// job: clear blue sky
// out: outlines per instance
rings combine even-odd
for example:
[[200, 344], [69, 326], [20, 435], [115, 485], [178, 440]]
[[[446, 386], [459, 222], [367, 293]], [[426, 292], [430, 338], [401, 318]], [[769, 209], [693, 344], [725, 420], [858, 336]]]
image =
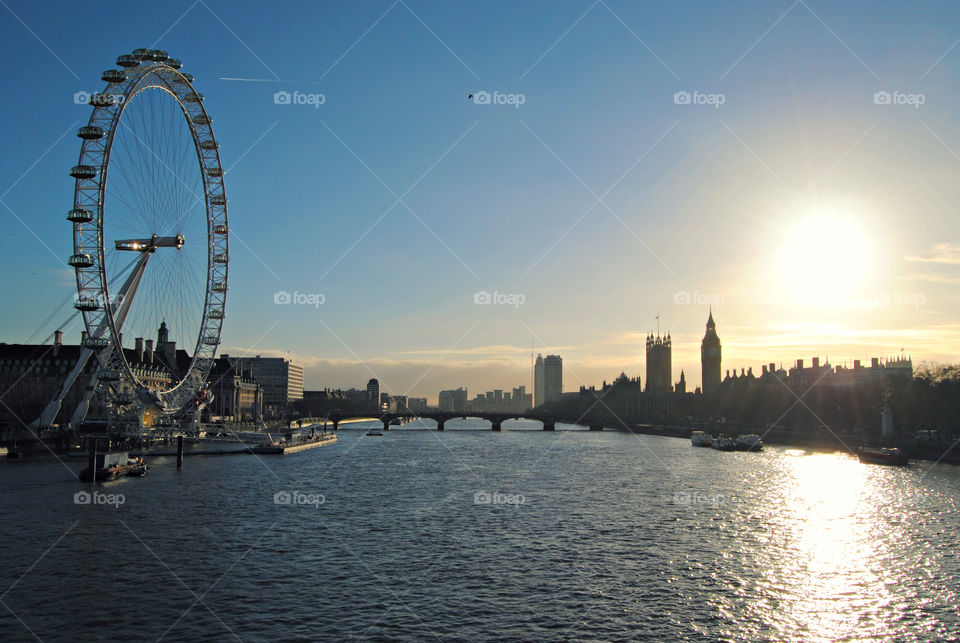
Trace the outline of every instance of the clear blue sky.
[[[80, 150], [74, 131], [90, 114], [72, 95], [101, 88], [100, 73], [132, 48], [156, 46], [183, 60], [213, 117], [225, 168], [232, 237], [231, 287], [223, 351], [291, 355], [306, 366], [308, 388], [359, 385], [376, 375], [394, 392], [435, 397], [438, 389], [463, 385], [475, 392], [529, 383], [529, 348], [565, 355], [565, 390], [643, 371], [642, 338], [659, 323], [675, 337], [674, 378], [684, 367], [690, 385], [699, 384], [698, 349], [711, 296], [728, 368], [827, 354], [833, 362], [906, 350], [917, 360], [957, 360], [959, 251], [956, 213], [960, 131], [955, 115], [960, 96], [960, 11], [939, 2], [597, 2], [255, 2], [74, 3], [4, 0], [0, 10], [0, 49], [5, 63], [0, 258], [4, 271], [0, 341], [23, 341], [73, 288], [65, 263], [72, 239], [63, 217], [73, 198], [68, 170]], [[277, 291], [324, 294], [322, 307], [273, 305]], [[466, 98], [481, 91], [523, 95], [523, 105], [481, 105]], [[522, 306], [474, 304], [479, 290], [524, 295]], [[924, 105], [877, 105], [875, 91], [923, 94]], [[321, 106], [274, 104], [276, 91], [324, 95]], [[723, 95], [721, 106], [674, 104], [677, 91]], [[854, 268], [858, 274], [851, 288], [835, 289]], [[694, 304], [675, 303], [679, 292], [690, 292]], [[822, 222], [847, 221], [839, 231]]]

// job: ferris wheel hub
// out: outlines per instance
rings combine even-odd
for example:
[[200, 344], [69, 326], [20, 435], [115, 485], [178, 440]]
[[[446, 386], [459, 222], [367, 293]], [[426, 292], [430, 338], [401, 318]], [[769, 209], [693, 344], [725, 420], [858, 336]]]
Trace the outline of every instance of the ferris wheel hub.
[[178, 234], [174, 236], [161, 237], [157, 235], [153, 235], [149, 238], [115, 240], [115, 249], [121, 251], [136, 251], [144, 253], [153, 253], [157, 248], [166, 247], [176, 247], [179, 251], [185, 244], [185, 238], [183, 234]]

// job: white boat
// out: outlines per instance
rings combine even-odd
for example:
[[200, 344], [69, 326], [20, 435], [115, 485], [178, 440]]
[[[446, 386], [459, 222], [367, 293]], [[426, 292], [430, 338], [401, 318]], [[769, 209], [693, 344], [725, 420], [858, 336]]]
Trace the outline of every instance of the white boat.
[[703, 431], [697, 431], [691, 432], [691, 442], [692, 446], [703, 447], [710, 447], [713, 441], [713, 436]]
[[741, 451], [761, 451], [763, 448], [763, 442], [759, 435], [755, 434], [745, 434], [737, 437], [735, 442], [736, 450]]

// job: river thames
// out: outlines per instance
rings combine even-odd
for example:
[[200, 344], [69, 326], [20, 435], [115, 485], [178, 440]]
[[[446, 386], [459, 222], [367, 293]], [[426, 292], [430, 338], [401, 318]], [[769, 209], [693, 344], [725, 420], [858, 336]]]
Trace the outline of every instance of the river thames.
[[861, 464], [853, 456], [769, 447], [762, 453], [726, 453], [691, 447], [688, 440], [614, 432], [539, 431], [539, 423], [507, 422], [502, 433], [490, 432], [483, 421], [449, 422], [444, 433], [407, 426], [373, 438], [361, 430], [342, 430], [337, 444], [285, 456], [195, 456], [178, 471], [173, 458], [152, 459], [150, 476], [90, 487], [75, 480], [84, 459], [2, 462], [0, 469], [3, 489], [0, 630], [6, 640], [345, 640], [774, 640], [778, 641], [955, 640], [960, 630], [960, 467], [920, 461], [905, 469]]

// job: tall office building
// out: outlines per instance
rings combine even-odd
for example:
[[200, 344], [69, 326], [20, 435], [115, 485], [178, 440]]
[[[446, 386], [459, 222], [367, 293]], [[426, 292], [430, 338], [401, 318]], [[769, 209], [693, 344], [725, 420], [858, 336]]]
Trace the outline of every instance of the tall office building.
[[702, 390], [704, 395], [713, 394], [721, 382], [721, 343], [716, 330], [716, 325], [713, 319], [711, 309], [706, 325], [706, 332], [701, 344]]
[[268, 419], [282, 417], [289, 403], [303, 399], [303, 367], [295, 364], [287, 358], [277, 357], [231, 357], [223, 354], [222, 358], [229, 360], [231, 364], [242, 365], [244, 371], [263, 388], [263, 416]]
[[548, 355], [544, 358], [538, 355], [535, 367], [535, 402], [537, 406], [557, 400], [562, 397], [562, 358], [558, 355]]
[[368, 382], [366, 388], [370, 403], [370, 407], [373, 409], [379, 410], [380, 406], [380, 386], [378, 380], [372, 377]]
[[467, 390], [461, 387], [455, 390], [446, 390], [440, 391], [438, 398], [438, 405], [441, 411], [465, 411], [467, 404]]
[[544, 386], [544, 360], [542, 354], [538, 354], [535, 364], [534, 373], [534, 405], [539, 406], [545, 403]]

